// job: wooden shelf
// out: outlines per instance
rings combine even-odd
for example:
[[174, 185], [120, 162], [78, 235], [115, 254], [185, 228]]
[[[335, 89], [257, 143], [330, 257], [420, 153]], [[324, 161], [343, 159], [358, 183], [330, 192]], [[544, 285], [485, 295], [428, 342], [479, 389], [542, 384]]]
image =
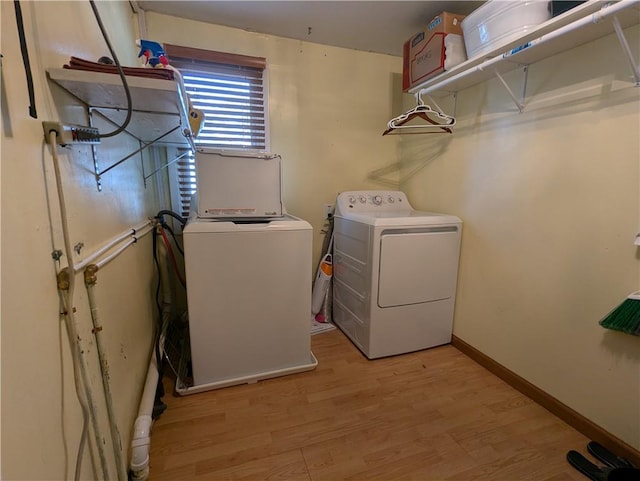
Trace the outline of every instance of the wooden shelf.
[[[183, 125], [187, 125], [181, 104], [178, 83], [171, 80], [127, 76], [127, 82], [131, 92], [133, 112], [131, 121], [126, 130], [132, 135], [147, 144], [163, 134]], [[127, 103], [125, 92], [119, 75], [60, 68], [47, 70], [49, 78], [84, 103], [91, 109], [98, 112], [120, 126], [126, 117]], [[182, 133], [182, 127], [161, 140], [165, 144], [189, 145], [188, 141]]]
[[[614, 12], [623, 29], [640, 23], [640, 0], [625, 0], [612, 4], [598, 0], [590, 0], [540, 25], [533, 30], [515, 40], [498, 45], [485, 55], [467, 60], [449, 70], [410, 89], [409, 93], [434, 94], [447, 94], [457, 92], [494, 77], [496, 72], [501, 74], [516, 69], [605, 36], [614, 32], [612, 21]], [[511, 55], [511, 51], [530, 42], [531, 46]]]

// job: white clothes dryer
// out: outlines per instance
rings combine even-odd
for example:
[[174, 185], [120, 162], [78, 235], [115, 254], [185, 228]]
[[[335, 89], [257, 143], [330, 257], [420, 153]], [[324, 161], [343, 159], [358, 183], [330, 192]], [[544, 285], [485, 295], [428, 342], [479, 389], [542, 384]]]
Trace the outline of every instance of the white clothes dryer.
[[334, 219], [334, 253], [333, 320], [360, 350], [370, 359], [405, 353], [445, 344], [451, 342], [462, 224], [461, 220], [456, 216], [414, 210], [403, 191], [352, 191], [338, 194]]

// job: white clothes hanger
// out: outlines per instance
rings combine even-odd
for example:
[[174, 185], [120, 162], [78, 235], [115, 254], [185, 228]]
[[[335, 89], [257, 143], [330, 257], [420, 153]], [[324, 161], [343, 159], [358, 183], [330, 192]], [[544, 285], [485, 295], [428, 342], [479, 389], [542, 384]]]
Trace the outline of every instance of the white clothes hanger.
[[[455, 125], [457, 119], [439, 110], [433, 110], [430, 106], [425, 104], [418, 91], [416, 95], [418, 105], [406, 112], [390, 120], [387, 125], [387, 130], [384, 131], [382, 135], [386, 135], [394, 133], [399, 134], [449, 133], [452, 133], [451, 127]], [[423, 119], [427, 123], [407, 125], [406, 123], [416, 118]], [[406, 128], [406, 132], [401, 130]]]

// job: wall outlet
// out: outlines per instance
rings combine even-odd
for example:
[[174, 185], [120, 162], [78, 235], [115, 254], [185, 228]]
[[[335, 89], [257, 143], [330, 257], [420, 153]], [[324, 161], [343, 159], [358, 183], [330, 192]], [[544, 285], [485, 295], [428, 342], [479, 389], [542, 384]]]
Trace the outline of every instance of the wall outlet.
[[333, 216], [334, 212], [334, 204], [324, 204], [324, 215], [327, 219]]
[[78, 125], [64, 124], [60, 122], [52, 121], [43, 121], [43, 126], [46, 142], [49, 143], [50, 137], [50, 133], [55, 130], [56, 134], [56, 141], [58, 145], [65, 146], [69, 144], [84, 143], [93, 144], [100, 143], [100, 135], [98, 129], [91, 127]]

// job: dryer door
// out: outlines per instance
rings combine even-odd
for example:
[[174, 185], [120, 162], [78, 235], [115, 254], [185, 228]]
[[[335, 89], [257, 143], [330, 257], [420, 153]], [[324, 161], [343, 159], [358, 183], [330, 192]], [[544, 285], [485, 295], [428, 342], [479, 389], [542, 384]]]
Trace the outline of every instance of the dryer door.
[[378, 306], [383, 308], [422, 303], [446, 299], [454, 296], [456, 287], [459, 252], [459, 232], [456, 226], [408, 230], [387, 230], [382, 232], [380, 250], [380, 264], [378, 288]]

